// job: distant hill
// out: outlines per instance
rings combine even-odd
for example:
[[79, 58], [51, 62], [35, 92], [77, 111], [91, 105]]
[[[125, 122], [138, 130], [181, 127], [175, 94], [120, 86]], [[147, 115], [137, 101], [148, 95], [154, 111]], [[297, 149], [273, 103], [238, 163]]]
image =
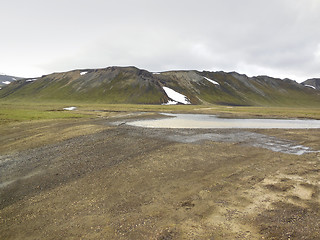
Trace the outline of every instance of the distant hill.
[[25, 99], [37, 101], [44, 100], [73, 101], [104, 103], [124, 103], [147, 104], [204, 104], [209, 103], [225, 105], [254, 106], [320, 106], [320, 92], [288, 79], [281, 79], [265, 76], [249, 77], [245, 75], [234, 72], [227, 73], [223, 72], [196, 71], [192, 70], [188, 71], [170, 71], [158, 73], [154, 73], [134, 67], [110, 67], [102, 69], [84, 69], [46, 75], [36, 79], [23, 79], [14, 82], [0, 91], [0, 99]]
[[14, 81], [21, 79], [22, 78], [12, 76], [4, 75], [0, 75], [0, 87], [5, 86], [9, 84]]
[[312, 78], [314, 79], [309, 79], [301, 83], [304, 85], [304, 86], [314, 88], [312, 89], [320, 90], [320, 78]]

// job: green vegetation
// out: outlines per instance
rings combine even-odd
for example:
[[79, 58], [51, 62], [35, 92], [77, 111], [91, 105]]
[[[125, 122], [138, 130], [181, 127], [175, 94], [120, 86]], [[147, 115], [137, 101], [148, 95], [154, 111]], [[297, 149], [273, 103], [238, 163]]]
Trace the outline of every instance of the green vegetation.
[[156, 86], [150, 85], [128, 84], [131, 81], [127, 81], [117, 78], [109, 83], [102, 83], [98, 86], [92, 87], [78, 87], [78, 85], [73, 85], [69, 84], [70, 79], [64, 78], [57, 81], [47, 81], [47, 79], [42, 79], [31, 83], [27, 83], [22, 87], [15, 88], [15, 86], [8, 86], [13, 89], [11, 90], [9, 96], [4, 96], [0, 94], [0, 98], [4, 98], [16, 101], [30, 100], [33, 101], [49, 101], [68, 102], [73, 101], [87, 103], [112, 103], [117, 104], [130, 102], [136, 104], [142, 103], [143, 104], [160, 104], [167, 101], [164, 97], [163, 93], [156, 88]]
[[16, 103], [0, 102], [0, 124], [4, 124], [14, 122], [37, 120], [61, 119], [80, 118], [88, 117], [86, 116], [88, 115], [76, 113], [78, 112], [63, 111], [63, 107], [67, 107], [57, 104], [46, 104], [24, 103]]
[[[238, 118], [303, 118], [320, 119], [320, 113], [319, 108], [283, 107], [259, 107], [237, 106], [205, 105], [168, 105], [124, 104], [94, 104], [78, 102], [68, 102], [64, 103], [60, 101], [46, 101], [41, 103], [32, 101], [19, 101], [15, 102], [5, 101], [1, 100], [0, 103], [0, 124], [25, 121], [38, 120], [61, 119], [97, 117], [108, 117], [110, 113], [127, 112], [165, 112], [186, 113], [215, 114], [223, 117]], [[64, 111], [63, 108], [72, 106], [77, 106], [77, 111]]]
[[295, 118], [316, 119], [320, 119], [320, 108], [311, 107], [307, 108], [303, 107], [243, 107], [239, 106], [233, 107], [224, 107], [220, 106], [217, 108], [210, 109], [202, 108], [199, 112], [203, 113], [212, 114], [217, 114], [223, 117], [238, 118]]

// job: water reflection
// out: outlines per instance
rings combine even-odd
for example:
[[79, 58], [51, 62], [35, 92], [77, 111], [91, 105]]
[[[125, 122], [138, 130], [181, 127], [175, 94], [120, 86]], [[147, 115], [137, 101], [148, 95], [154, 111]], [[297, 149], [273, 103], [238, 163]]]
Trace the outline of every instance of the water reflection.
[[[237, 131], [236, 129], [268, 129], [273, 128], [280, 129], [297, 129], [320, 128], [320, 120], [299, 120], [290, 119], [286, 120], [274, 119], [227, 119], [219, 118], [213, 115], [191, 114], [163, 114], [169, 117], [167, 118], [127, 122], [128, 125], [155, 129], [153, 131], [158, 131], [162, 128], [170, 128], [175, 131], [170, 130], [165, 134], [165, 138], [171, 141], [186, 143], [193, 143], [201, 141], [230, 142], [237, 142], [243, 145], [252, 146], [260, 148], [264, 148], [275, 152], [279, 152], [288, 154], [301, 155], [307, 153], [320, 152], [291, 141], [244, 130]], [[234, 130], [228, 130], [216, 133], [214, 129], [218, 129], [219, 128], [233, 128]], [[208, 129], [205, 134], [191, 129], [200, 129]], [[154, 137], [159, 136], [155, 132]], [[173, 129], [177, 127], [177, 131]]]
[[194, 114], [162, 114], [168, 116], [168, 118], [155, 119], [151, 120], [145, 120], [135, 121], [127, 123], [129, 125], [142, 127], [155, 128], [234, 128], [257, 129], [270, 129], [274, 128], [283, 129], [299, 129], [320, 128], [320, 120], [312, 120], [290, 119], [231, 119], [219, 118], [214, 115]]
[[178, 142], [187, 143], [192, 143], [206, 140], [218, 142], [237, 142], [243, 145], [247, 145], [256, 147], [263, 148], [276, 152], [280, 152], [284, 153], [297, 155], [301, 155], [307, 153], [318, 152], [320, 151], [315, 151], [308, 147], [301, 145], [295, 143], [291, 141], [261, 134], [252, 132], [242, 131], [241, 132], [225, 133], [216, 133], [194, 134], [190, 135], [182, 134], [167, 135], [167, 139]]

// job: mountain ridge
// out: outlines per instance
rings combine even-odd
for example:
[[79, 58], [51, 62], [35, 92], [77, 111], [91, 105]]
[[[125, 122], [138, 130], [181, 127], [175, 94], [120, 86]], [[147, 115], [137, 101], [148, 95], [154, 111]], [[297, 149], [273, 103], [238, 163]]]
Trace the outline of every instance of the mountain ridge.
[[0, 74], [0, 87], [6, 86], [7, 85], [14, 81], [22, 79], [21, 77], [12, 76], [3, 74]]
[[271, 106], [278, 105], [282, 106], [293, 105], [305, 105], [320, 106], [320, 91], [288, 79], [282, 79], [265, 76], [248, 77], [247, 75], [234, 72], [226, 72], [220, 71], [216, 72], [191, 70], [175, 70], [160, 72], [152, 72], [132, 66], [126, 67], [111, 66], [106, 68], [98, 69], [78, 69], [65, 72], [48, 74], [36, 79], [22, 79], [12, 83], [7, 86], [0, 91], [0, 99], [23, 99], [36, 100], [75, 101], [110, 103], [160, 104], [164, 104], [176, 100], [168, 96], [163, 87], [169, 88], [177, 93], [183, 95], [189, 100], [191, 104], [214, 104], [248, 106]]

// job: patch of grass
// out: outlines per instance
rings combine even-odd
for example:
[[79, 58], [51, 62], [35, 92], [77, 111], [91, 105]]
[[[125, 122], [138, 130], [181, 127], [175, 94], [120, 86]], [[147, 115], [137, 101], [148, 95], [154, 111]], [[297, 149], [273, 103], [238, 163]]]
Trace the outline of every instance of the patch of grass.
[[[207, 105], [172, 105], [132, 104], [114, 104], [92, 103], [87, 103], [72, 101], [73, 102], [53, 101], [45, 101], [40, 103], [33, 101], [17, 101], [13, 102], [7, 101], [0, 101], [0, 124], [21, 121], [41, 120], [50, 119], [58, 119], [77, 118], [96, 117], [100, 116], [98, 111], [113, 112], [164, 112], [187, 113], [210, 114], [218, 115], [223, 117], [238, 118], [301, 118], [320, 119], [320, 113], [319, 108], [283, 107], [263, 107], [225, 106], [209, 104]], [[79, 111], [63, 111], [63, 107], [76, 106]]]
[[228, 107], [230, 108], [225, 108], [220, 110], [220, 114], [225, 114], [233, 116], [234, 115], [239, 117], [260, 118], [295, 118], [316, 119], [320, 119], [320, 113], [319, 108], [313, 108], [293, 107]]
[[14, 122], [28, 121], [35, 120], [61, 119], [76, 118], [80, 118], [87, 117], [86, 115], [75, 112], [63, 111], [63, 107], [59, 108], [55, 105], [44, 105], [22, 104], [3, 104], [3, 102], [0, 106], [0, 124], [4, 124]]

